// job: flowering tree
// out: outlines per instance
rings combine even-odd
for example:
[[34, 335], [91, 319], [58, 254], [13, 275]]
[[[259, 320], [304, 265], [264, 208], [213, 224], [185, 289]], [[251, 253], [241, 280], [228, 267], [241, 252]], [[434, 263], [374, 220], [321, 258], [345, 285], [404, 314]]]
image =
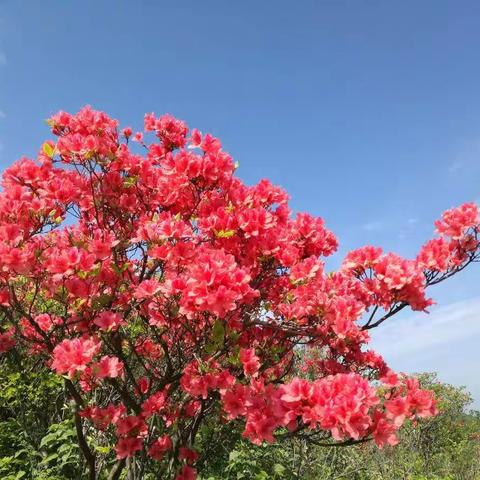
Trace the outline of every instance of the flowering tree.
[[[203, 453], [197, 442], [202, 423], [214, 418], [240, 428], [253, 443], [270, 442], [285, 436], [299, 435], [321, 445], [347, 445], [373, 439], [379, 447], [397, 444], [396, 432], [406, 420], [436, 415], [433, 393], [421, 389], [416, 380], [392, 372], [380, 356], [367, 348], [370, 331], [406, 307], [422, 312], [433, 303], [426, 295], [427, 287], [447, 279], [479, 258], [479, 211], [472, 203], [445, 212], [436, 225], [439, 237], [427, 242], [412, 261], [370, 246], [349, 252], [339, 271], [326, 273], [322, 259], [336, 251], [337, 240], [320, 219], [301, 213], [292, 218], [286, 192], [264, 180], [249, 188], [233, 175], [237, 167], [216, 138], [191, 130], [172, 116], [145, 115], [145, 131], [156, 135], [151, 144], [127, 127], [119, 133], [117, 121], [87, 107], [74, 116], [60, 111], [48, 121], [57, 140], [44, 143], [36, 161], [23, 158], [4, 172], [0, 204], [0, 304], [1, 315], [0, 352], [34, 357], [64, 378], [89, 479], [118, 479], [126, 467], [134, 479], [148, 471], [179, 480], [194, 479]], [[105, 445], [114, 445], [116, 459], [99, 460], [86, 433], [94, 431]]]

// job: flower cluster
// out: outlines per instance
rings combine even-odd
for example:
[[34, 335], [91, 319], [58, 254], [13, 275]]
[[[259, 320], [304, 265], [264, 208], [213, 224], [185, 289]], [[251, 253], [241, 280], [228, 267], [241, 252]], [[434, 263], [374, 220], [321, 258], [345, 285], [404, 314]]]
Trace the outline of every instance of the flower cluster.
[[274, 442], [273, 431], [282, 425], [293, 432], [302, 424], [313, 430], [318, 429], [330, 431], [333, 439], [340, 441], [352, 439], [357, 440], [372, 435], [378, 446], [393, 445], [399, 442], [395, 434], [407, 418], [426, 417], [437, 414], [432, 392], [420, 390], [415, 379], [398, 380], [380, 395], [381, 390], [370, 385], [368, 381], [356, 373], [332, 375], [313, 382], [298, 378], [275, 389], [271, 386], [266, 389], [262, 383], [255, 382], [249, 387], [237, 384], [223, 393], [222, 399], [228, 418], [233, 419], [241, 416], [246, 418], [246, 427], [244, 435], [253, 442], [259, 444], [263, 441]]
[[[406, 259], [371, 245], [348, 252], [339, 271], [326, 272], [324, 258], [336, 252], [338, 241], [322, 220], [302, 212], [292, 216], [286, 192], [265, 179], [249, 187], [235, 176], [237, 166], [216, 137], [194, 130], [170, 115], [145, 115], [143, 133], [124, 128], [104, 113], [85, 107], [75, 115], [59, 112], [48, 121], [54, 137], [43, 144], [36, 160], [22, 159], [4, 171], [0, 199], [0, 353], [36, 356], [39, 363], [63, 377], [80, 421], [100, 430], [115, 452], [101, 463], [111, 469], [124, 467], [127, 458], [136, 456], [154, 463], [161, 478], [194, 479], [200, 463], [196, 436], [205, 417], [244, 426], [244, 436], [255, 443], [275, 441], [284, 428], [292, 435], [306, 428], [327, 443], [352, 443], [373, 438], [379, 447], [396, 444], [398, 431], [406, 419], [417, 420], [437, 413], [432, 393], [422, 390], [415, 379], [393, 373], [382, 357], [368, 348], [369, 331], [403, 309], [426, 310], [433, 302], [426, 293], [429, 286], [445, 280], [479, 258], [479, 210], [472, 202], [447, 211], [435, 225], [439, 236], [425, 243], [415, 259]], [[138, 142], [146, 150], [139, 154]]]

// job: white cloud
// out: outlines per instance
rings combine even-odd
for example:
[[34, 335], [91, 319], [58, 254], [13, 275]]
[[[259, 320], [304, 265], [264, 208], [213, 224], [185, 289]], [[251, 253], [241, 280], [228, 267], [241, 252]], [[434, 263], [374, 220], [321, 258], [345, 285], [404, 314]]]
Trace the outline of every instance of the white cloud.
[[419, 219], [415, 217], [411, 217], [407, 219], [407, 220], [402, 226], [401, 224], [401, 228], [397, 236], [399, 238], [398, 239], [402, 240], [406, 239], [414, 234], [418, 228], [419, 224]]
[[383, 227], [383, 223], [379, 221], [371, 221], [373, 222], [368, 222], [362, 225], [362, 228], [367, 231], [378, 231], [382, 229]]
[[467, 138], [457, 144], [455, 154], [450, 158], [446, 167], [449, 174], [455, 175], [466, 174], [472, 174], [472, 171], [477, 171], [478, 164], [478, 160], [480, 153], [480, 138], [478, 135], [475, 137]]
[[395, 356], [403, 356], [430, 349], [464, 339], [469, 339], [474, 335], [480, 335], [480, 297], [471, 299], [435, 309], [429, 314], [417, 313], [405, 318], [393, 319], [372, 333], [374, 343], [390, 357]]
[[454, 173], [460, 170], [463, 166], [463, 162], [458, 161], [452, 162], [448, 168], [449, 173]]
[[0, 66], [6, 65], [7, 62], [7, 58], [5, 53], [0, 51]]
[[415, 313], [399, 318], [393, 318], [371, 332], [372, 339], [371, 346], [377, 351], [383, 355], [385, 359], [394, 369], [411, 373], [423, 371], [437, 371], [441, 380], [458, 385], [465, 385], [473, 395], [476, 402], [476, 407], [480, 407], [480, 376], [478, 372], [479, 363], [477, 357], [478, 343], [480, 339], [480, 297], [475, 297], [470, 299], [454, 303], [444, 307], [434, 308], [430, 314]]
[[4, 111], [0, 109], [0, 120], [5, 119], [6, 117], [6, 115]]

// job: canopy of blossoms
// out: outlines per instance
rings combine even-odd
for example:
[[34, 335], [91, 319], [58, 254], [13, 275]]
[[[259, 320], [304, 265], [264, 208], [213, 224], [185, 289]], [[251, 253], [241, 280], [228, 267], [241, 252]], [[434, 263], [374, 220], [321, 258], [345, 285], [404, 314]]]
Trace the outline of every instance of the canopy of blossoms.
[[265, 180], [248, 187], [234, 175], [237, 166], [215, 137], [188, 129], [185, 123], [170, 116], [145, 115], [144, 132], [134, 134], [130, 128], [119, 129], [118, 122], [88, 107], [73, 115], [61, 111], [48, 121], [55, 139], [44, 143], [36, 160], [23, 158], [4, 171], [0, 199], [0, 352], [34, 356], [63, 378], [72, 401], [79, 443], [94, 480], [100, 467], [84, 433], [86, 428], [97, 428], [114, 445], [116, 458], [109, 479], [119, 478], [127, 459], [141, 454], [164, 470], [164, 478], [194, 479], [203, 451], [196, 449], [196, 439], [203, 420], [213, 417], [243, 429], [243, 435], [256, 444], [295, 434], [320, 444], [347, 444], [373, 439], [379, 447], [397, 444], [397, 432], [404, 422], [437, 414], [433, 393], [420, 389], [417, 380], [393, 372], [378, 353], [368, 349], [369, 331], [406, 307], [423, 312], [432, 304], [426, 288], [448, 278], [476, 260], [479, 254], [479, 211], [472, 202], [445, 212], [436, 224], [437, 237], [425, 244], [414, 259], [405, 259], [370, 245], [350, 252], [337, 272], [325, 272], [323, 259], [336, 251], [338, 241], [322, 220], [303, 213], [292, 217], [286, 192]]

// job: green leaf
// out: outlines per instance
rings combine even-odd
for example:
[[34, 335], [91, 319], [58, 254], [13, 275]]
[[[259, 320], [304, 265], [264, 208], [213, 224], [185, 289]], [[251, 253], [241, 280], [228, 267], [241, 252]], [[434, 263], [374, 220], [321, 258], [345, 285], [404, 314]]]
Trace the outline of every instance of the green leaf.
[[112, 296], [108, 294], [101, 294], [93, 299], [92, 302], [92, 308], [95, 310], [99, 310], [108, 305], [111, 300], [112, 300]]
[[232, 450], [229, 455], [229, 462], [233, 462], [237, 460], [241, 455], [241, 453], [240, 452], [236, 450]]
[[52, 158], [54, 155], [55, 150], [54, 149], [49, 143], [45, 142], [42, 147], [43, 152], [50, 158]]
[[19, 450], [15, 453], [14, 458], [18, 458], [30, 453], [27, 449], [22, 449], [20, 450]]
[[255, 475], [255, 480], [268, 480], [269, 476], [268, 473], [263, 470], [261, 471]]
[[240, 366], [241, 364], [239, 355], [240, 349], [241, 348], [237, 345], [236, 344], [233, 348], [232, 353], [227, 359], [228, 362], [232, 365], [236, 366]]
[[223, 324], [220, 320], [216, 320], [216, 321], [213, 326], [212, 333], [212, 339], [215, 344], [221, 347], [224, 345], [225, 328]]
[[54, 433], [50, 433], [43, 437], [40, 443], [40, 447], [43, 447], [47, 445], [52, 441], [56, 440], [57, 436]]
[[138, 181], [139, 177], [137, 176], [129, 176], [124, 179], [123, 183], [125, 187], [130, 187], [135, 185]]
[[211, 355], [216, 352], [218, 348], [216, 344], [213, 343], [209, 343], [205, 345], [205, 352], [210, 355]]
[[97, 445], [93, 448], [98, 452], [102, 454], [107, 455], [112, 449], [112, 447], [110, 446], [101, 446]]
[[217, 238], [230, 238], [234, 236], [235, 234], [235, 230], [219, 230], [221, 231], [216, 231], [215, 234]]
[[85, 271], [82, 270], [77, 272], [77, 276], [81, 279], [86, 279], [88, 275], [88, 273], [89, 272]]
[[285, 468], [283, 465], [279, 464], [275, 464], [273, 468], [274, 474], [280, 477], [284, 477], [283, 476], [285, 472]]
[[57, 459], [59, 457], [58, 453], [52, 453], [43, 459], [41, 463], [46, 464], [47, 464], [51, 461]]

